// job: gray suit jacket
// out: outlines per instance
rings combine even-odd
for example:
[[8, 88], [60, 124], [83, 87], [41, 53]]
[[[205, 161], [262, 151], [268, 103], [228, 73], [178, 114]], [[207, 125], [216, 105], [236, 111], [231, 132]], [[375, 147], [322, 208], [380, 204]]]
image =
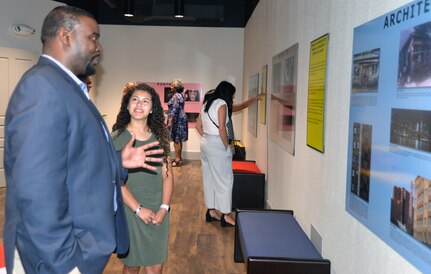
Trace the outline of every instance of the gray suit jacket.
[[[41, 57], [37, 65], [27, 71], [18, 84], [10, 100], [6, 115], [5, 138], [5, 155], [4, 162], [7, 186], [6, 201], [6, 218], [4, 232], [4, 242], [7, 271], [11, 274], [15, 245], [18, 250], [26, 273], [67, 273], [77, 265], [81, 273], [101, 273], [112, 252], [126, 253], [128, 248], [128, 236], [119, 181], [127, 176], [127, 172], [121, 168], [121, 157], [114, 147], [103, 118], [92, 103], [83, 93], [79, 86], [65, 72], [49, 59]], [[114, 215], [114, 188], [118, 210]]]

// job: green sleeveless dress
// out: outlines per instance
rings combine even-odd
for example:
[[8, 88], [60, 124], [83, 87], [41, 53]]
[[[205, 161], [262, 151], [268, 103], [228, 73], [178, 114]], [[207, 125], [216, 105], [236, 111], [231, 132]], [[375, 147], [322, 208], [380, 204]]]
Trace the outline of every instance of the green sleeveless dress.
[[[163, 223], [159, 226], [151, 224], [145, 224], [141, 219], [136, 217], [132, 209], [125, 207], [129, 234], [130, 238], [130, 246], [128, 256], [119, 259], [127, 266], [148, 266], [162, 263], [167, 260], [168, 248], [169, 222], [170, 213], [166, 213]], [[156, 172], [141, 168], [135, 169], [129, 169], [128, 177], [126, 181], [127, 188], [142, 206], [151, 209], [155, 214], [159, 209], [162, 201], [163, 185], [163, 181], [161, 164], [159, 164]], [[115, 132], [113, 133], [114, 145], [118, 151], [130, 140], [131, 134], [127, 129], [119, 135]], [[136, 140], [134, 146], [137, 147], [157, 140], [153, 134], [148, 140], [144, 141]]]

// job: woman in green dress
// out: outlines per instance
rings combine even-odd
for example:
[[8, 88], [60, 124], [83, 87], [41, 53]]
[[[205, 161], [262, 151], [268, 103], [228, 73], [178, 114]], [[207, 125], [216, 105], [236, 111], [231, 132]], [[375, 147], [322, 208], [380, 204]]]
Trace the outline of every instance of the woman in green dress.
[[163, 265], [167, 258], [168, 248], [169, 222], [169, 205], [173, 190], [173, 175], [169, 157], [170, 151], [168, 131], [164, 122], [164, 115], [159, 96], [152, 87], [142, 83], [126, 86], [117, 120], [113, 127], [113, 134], [114, 143], [117, 149], [123, 148], [133, 133], [136, 138], [134, 146], [138, 147], [150, 142], [159, 141], [159, 146], [164, 150], [164, 154], [159, 156], [164, 158], [163, 164], [159, 164], [156, 172], [141, 168], [129, 170], [128, 179], [123, 183], [122, 190], [123, 198], [126, 205], [126, 215], [130, 239], [130, 246], [129, 253], [124, 257], [120, 258], [124, 264], [123, 273], [139, 273], [141, 267], [144, 267], [147, 274], [154, 273], [162, 273]]

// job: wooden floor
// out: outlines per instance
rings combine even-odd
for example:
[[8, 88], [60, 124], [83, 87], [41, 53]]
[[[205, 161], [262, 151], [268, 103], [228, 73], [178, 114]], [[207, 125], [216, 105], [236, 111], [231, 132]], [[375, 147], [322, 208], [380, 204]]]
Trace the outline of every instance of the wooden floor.
[[[168, 259], [165, 263], [163, 274], [211, 274], [220, 273], [227, 274], [246, 273], [245, 265], [233, 262], [233, 252], [234, 228], [221, 228], [219, 222], [205, 223], [205, 216], [206, 209], [203, 202], [203, 193], [200, 161], [193, 160], [184, 162], [182, 167], [174, 167], [174, 174], [175, 184], [173, 197], [171, 203], [171, 229], [170, 234]], [[123, 265], [114, 254], [110, 259], [103, 273], [106, 274], [112, 274], [121, 273]], [[4, 205], [5, 188], [0, 188], [0, 201], [1, 243], [3, 239]], [[142, 269], [141, 274], [146, 273]]]

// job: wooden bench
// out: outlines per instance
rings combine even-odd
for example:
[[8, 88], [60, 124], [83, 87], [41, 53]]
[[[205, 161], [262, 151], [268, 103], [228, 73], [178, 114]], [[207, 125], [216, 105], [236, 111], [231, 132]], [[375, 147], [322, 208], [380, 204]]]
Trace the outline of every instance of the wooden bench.
[[262, 274], [266, 273], [277, 274], [285, 273], [300, 274], [330, 274], [330, 261], [322, 258], [317, 250], [297, 222], [293, 216], [293, 211], [287, 210], [242, 210], [237, 210], [235, 233], [234, 262], [245, 262], [247, 265], [247, 274]]
[[264, 209], [265, 189], [265, 174], [261, 173], [255, 162], [256, 161], [233, 161], [232, 164], [234, 178], [232, 196], [232, 209], [234, 210], [238, 208], [260, 209]]

